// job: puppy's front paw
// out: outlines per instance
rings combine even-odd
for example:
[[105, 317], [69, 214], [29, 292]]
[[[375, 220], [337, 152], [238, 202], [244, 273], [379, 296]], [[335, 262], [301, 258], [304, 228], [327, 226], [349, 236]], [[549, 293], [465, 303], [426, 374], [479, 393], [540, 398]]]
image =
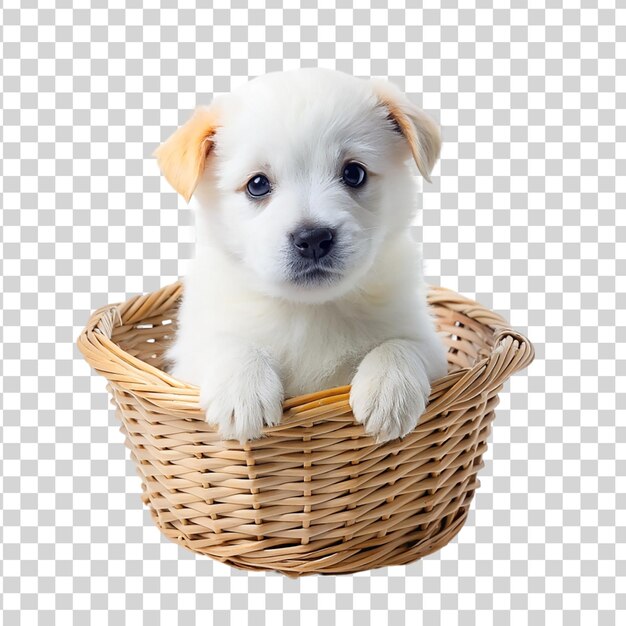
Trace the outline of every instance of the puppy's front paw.
[[263, 427], [278, 425], [282, 416], [283, 386], [277, 373], [267, 358], [260, 353], [250, 353], [238, 367], [231, 367], [222, 363], [222, 367], [216, 366], [205, 378], [200, 390], [200, 404], [206, 411], [207, 422], [218, 426], [219, 432], [223, 439], [234, 439], [243, 442], [261, 437]]
[[385, 343], [368, 353], [360, 364], [352, 381], [350, 403], [356, 420], [364, 425], [365, 431], [380, 443], [405, 436], [415, 428], [426, 406], [430, 392], [430, 385], [424, 364], [417, 354], [412, 342], [404, 340], [394, 340]]

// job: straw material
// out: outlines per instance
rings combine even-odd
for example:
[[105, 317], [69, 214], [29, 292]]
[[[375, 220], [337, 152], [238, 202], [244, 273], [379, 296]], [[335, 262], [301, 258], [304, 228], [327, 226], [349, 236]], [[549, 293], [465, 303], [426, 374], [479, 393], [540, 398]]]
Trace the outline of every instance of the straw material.
[[265, 430], [267, 437], [245, 444], [221, 440], [198, 406], [199, 389], [164, 373], [164, 352], [176, 330], [177, 306], [184, 290], [180, 281], [155, 292], [96, 310], [77, 342], [88, 364], [105, 377], [143, 486], [143, 498], [163, 535], [187, 548], [242, 569], [275, 570], [294, 577], [309, 574], [341, 574], [414, 561], [443, 547], [457, 534], [465, 522], [475, 490], [500, 391], [507, 378], [533, 361], [535, 351], [526, 337], [508, 327], [506, 320], [475, 302], [444, 288], [430, 287], [429, 298], [442, 341], [448, 346], [449, 374], [434, 383], [425, 414], [414, 431], [402, 439], [376, 445], [354, 419], [349, 406], [349, 385], [286, 400], [281, 424]]

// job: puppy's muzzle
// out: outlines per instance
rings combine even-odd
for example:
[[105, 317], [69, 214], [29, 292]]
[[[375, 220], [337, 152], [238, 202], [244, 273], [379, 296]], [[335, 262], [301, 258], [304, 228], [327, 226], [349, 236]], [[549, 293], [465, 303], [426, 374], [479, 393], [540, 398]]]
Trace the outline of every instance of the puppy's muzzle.
[[325, 256], [330, 252], [334, 245], [335, 239], [335, 230], [328, 228], [315, 228], [301, 227], [291, 234], [293, 245], [300, 255], [305, 258], [310, 259], [317, 260]]

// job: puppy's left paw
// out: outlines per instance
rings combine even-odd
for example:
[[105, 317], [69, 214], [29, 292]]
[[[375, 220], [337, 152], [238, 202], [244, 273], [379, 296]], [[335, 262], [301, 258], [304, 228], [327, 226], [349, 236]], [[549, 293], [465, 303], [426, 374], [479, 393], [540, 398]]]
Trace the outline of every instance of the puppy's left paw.
[[385, 343], [368, 353], [360, 364], [352, 381], [350, 403], [356, 420], [363, 424], [367, 433], [375, 438], [378, 444], [404, 436], [415, 428], [426, 406], [430, 392], [430, 385], [424, 364], [417, 354], [412, 342], [404, 340], [394, 340]]

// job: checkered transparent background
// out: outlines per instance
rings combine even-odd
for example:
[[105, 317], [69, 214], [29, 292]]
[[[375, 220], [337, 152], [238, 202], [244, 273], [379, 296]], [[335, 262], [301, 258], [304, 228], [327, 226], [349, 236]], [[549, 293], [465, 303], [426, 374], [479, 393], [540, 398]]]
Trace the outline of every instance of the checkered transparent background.
[[[187, 2], [44, 2], [4, 0], [1, 16], [2, 332], [1, 599], [5, 623], [255, 624], [447, 624], [613, 624], [626, 623], [626, 372], [626, 262], [626, 44], [626, 10], [606, 1], [509, 3], [515, 8], [493, 9], [490, 2], [391, 2], [268, 2], [217, 2], [200, 9]], [[73, 344], [93, 308], [166, 285], [185, 273], [194, 241], [190, 212], [159, 176], [151, 152], [198, 105], [260, 73], [311, 65], [329, 66], [362, 76], [383, 76], [395, 81], [442, 123], [445, 145], [431, 185], [426, 185], [418, 234], [423, 239], [428, 279], [464, 293], [501, 312], [536, 344], [537, 359], [528, 371], [514, 377], [503, 391], [480, 489], [466, 527], [451, 545], [418, 563], [342, 577], [311, 577], [293, 581], [279, 575], [241, 572], [183, 550], [162, 538], [141, 505], [139, 480], [127, 455], [101, 378], [92, 374]]]

